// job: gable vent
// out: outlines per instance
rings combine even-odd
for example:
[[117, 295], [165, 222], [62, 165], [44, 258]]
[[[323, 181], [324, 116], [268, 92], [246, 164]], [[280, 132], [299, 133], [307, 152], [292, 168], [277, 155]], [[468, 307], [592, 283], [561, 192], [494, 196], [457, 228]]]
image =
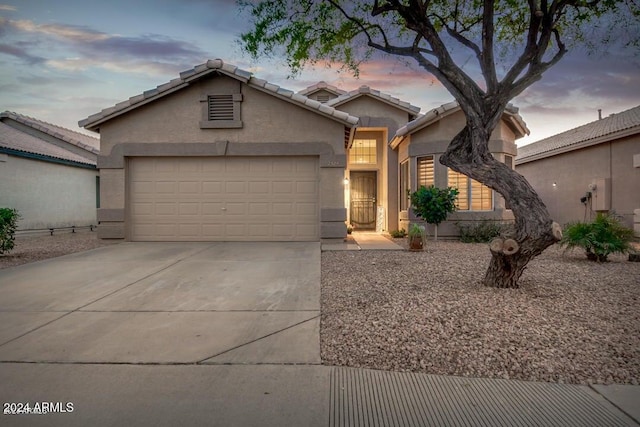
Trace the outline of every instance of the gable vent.
[[317, 101], [323, 103], [325, 103], [329, 101], [330, 99], [330, 95], [326, 94], [318, 94], [316, 98]]
[[229, 120], [234, 120], [234, 100], [232, 94], [224, 94], [220, 95], [209, 95], [207, 100], [208, 102], [208, 121]]

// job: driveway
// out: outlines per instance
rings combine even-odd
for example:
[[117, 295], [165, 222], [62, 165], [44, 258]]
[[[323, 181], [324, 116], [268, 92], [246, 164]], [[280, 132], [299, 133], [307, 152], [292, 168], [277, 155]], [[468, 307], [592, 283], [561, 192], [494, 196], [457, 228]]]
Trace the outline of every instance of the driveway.
[[319, 339], [320, 287], [320, 243], [125, 243], [0, 271], [0, 362], [99, 363], [128, 364], [320, 364]]

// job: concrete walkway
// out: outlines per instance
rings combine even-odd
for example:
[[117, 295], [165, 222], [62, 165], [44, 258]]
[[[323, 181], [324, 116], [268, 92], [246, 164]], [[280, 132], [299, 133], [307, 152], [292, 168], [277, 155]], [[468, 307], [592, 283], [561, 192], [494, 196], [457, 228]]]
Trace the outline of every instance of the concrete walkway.
[[322, 243], [322, 251], [357, 250], [396, 250], [394, 251], [405, 250], [403, 248], [381, 234], [373, 232], [355, 232], [351, 234], [352, 240], [336, 243]]
[[[640, 386], [580, 386], [501, 380], [474, 379], [320, 366], [319, 330], [320, 288], [320, 244], [236, 244], [126, 243], [0, 271], [0, 399], [7, 414], [0, 414], [0, 425], [93, 426], [121, 425], [158, 426], [191, 425], [234, 426], [498, 426], [526, 425], [591, 426], [634, 426], [639, 419]], [[9, 415], [27, 403], [49, 413]]]

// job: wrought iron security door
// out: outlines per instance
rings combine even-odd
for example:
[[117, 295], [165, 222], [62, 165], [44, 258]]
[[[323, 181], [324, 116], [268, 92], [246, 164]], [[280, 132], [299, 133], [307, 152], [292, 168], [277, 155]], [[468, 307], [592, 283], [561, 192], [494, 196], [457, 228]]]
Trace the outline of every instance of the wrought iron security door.
[[350, 216], [351, 222], [356, 229], [375, 229], [376, 223], [376, 207], [377, 185], [377, 172], [354, 172], [352, 171], [350, 175]]

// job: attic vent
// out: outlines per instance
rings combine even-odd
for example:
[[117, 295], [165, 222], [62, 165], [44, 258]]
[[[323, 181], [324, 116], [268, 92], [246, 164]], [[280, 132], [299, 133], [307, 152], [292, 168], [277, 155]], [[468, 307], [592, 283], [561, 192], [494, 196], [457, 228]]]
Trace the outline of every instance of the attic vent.
[[229, 120], [234, 120], [234, 108], [233, 97], [232, 93], [227, 95], [212, 95], [208, 96], [208, 121]]
[[241, 113], [241, 104], [243, 97], [240, 93], [231, 94], [227, 93], [215, 93], [213, 94], [203, 94], [200, 99], [202, 107], [202, 114], [200, 124], [200, 128], [242, 128]]
[[326, 94], [318, 94], [316, 98], [317, 101], [323, 103], [325, 103], [329, 101], [330, 99], [330, 95]]

